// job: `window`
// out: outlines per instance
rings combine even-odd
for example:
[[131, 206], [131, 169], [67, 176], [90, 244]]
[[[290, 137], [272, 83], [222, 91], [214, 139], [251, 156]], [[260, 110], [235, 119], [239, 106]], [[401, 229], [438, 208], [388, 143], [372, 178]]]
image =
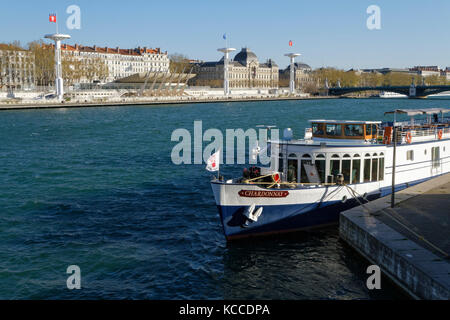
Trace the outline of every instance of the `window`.
[[309, 178], [308, 177], [304, 166], [305, 164], [309, 165], [312, 164], [312, 160], [308, 160], [302, 159], [301, 162], [301, 169], [300, 178], [300, 182], [304, 183], [308, 183], [309, 182]]
[[440, 148], [438, 147], [432, 147], [432, 151], [431, 149], [432, 155], [432, 168], [438, 168], [440, 165]]
[[352, 174], [351, 176], [352, 184], [357, 183], [359, 183], [360, 179], [360, 172], [361, 160], [359, 159], [353, 159], [352, 162]]
[[339, 156], [335, 154], [336, 155], [333, 155], [331, 160], [330, 163], [330, 174], [336, 177], [340, 172], [340, 163]]
[[413, 150], [408, 150], [406, 154], [407, 161], [408, 160], [409, 160], [413, 161], [414, 159], [414, 154]]
[[379, 165], [379, 179], [377, 180], [382, 181], [384, 180], [384, 157], [383, 153], [380, 154]]
[[312, 126], [313, 135], [324, 135], [323, 124], [320, 124], [314, 123]]
[[366, 125], [366, 135], [372, 135], [371, 125], [367, 124]]
[[366, 155], [366, 158], [364, 160], [364, 182], [370, 182], [371, 164], [371, 159], [367, 157], [367, 156], [371, 157], [369, 156], [371, 155], [367, 154]]
[[331, 124], [327, 124], [326, 127], [326, 134], [329, 136], [341, 136], [342, 130], [342, 129], [341, 125]]
[[284, 159], [283, 154], [284, 153], [279, 153], [279, 164], [278, 168], [279, 166], [278, 170], [279, 172], [283, 172], [284, 167], [283, 166]]
[[325, 173], [326, 165], [325, 156], [322, 154], [320, 154], [316, 156], [315, 164], [320, 180], [322, 183], [325, 182]]
[[378, 179], [378, 158], [372, 158], [372, 170], [371, 181], [377, 181]]
[[345, 125], [345, 135], [348, 136], [363, 136], [363, 125]]
[[288, 159], [288, 174], [287, 172], [288, 177], [287, 178], [288, 182], [297, 182], [298, 163], [298, 160], [296, 159]]
[[349, 184], [350, 182], [350, 174], [351, 160], [349, 159], [346, 159], [342, 160], [342, 173], [344, 177], [344, 183]]

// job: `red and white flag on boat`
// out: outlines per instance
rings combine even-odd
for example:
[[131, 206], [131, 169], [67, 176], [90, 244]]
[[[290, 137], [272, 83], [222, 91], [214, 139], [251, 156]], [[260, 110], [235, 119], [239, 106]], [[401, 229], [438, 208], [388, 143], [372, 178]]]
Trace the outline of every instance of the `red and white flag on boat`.
[[220, 162], [220, 148], [218, 151], [211, 155], [207, 161], [206, 171], [207, 170], [211, 172], [214, 172], [219, 170]]
[[56, 22], [56, 14], [49, 14], [49, 22], [57, 23]]

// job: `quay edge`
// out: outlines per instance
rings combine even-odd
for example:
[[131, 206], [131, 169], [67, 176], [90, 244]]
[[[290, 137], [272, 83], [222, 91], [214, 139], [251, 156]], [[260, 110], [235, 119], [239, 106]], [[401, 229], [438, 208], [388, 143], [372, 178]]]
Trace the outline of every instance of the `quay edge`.
[[[414, 299], [439, 300], [450, 300], [450, 261], [433, 253], [430, 249], [418, 244], [418, 241], [405, 232], [398, 232], [380, 220], [380, 210], [390, 209], [390, 195], [371, 202], [365, 205], [366, 210], [361, 206], [355, 207], [340, 214], [339, 232], [341, 238], [371, 263], [379, 266], [382, 272]], [[422, 201], [428, 201], [422, 195], [430, 191], [446, 185], [445, 192], [450, 194], [450, 174], [446, 174], [436, 178], [398, 192], [396, 205], [414, 197], [423, 197]]]

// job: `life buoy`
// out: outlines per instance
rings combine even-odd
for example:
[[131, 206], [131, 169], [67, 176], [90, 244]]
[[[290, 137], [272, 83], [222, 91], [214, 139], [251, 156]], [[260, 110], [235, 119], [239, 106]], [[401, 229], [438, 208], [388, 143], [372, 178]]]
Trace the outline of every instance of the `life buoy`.
[[274, 173], [272, 176], [273, 182], [278, 183], [282, 180], [281, 179], [279, 173]]
[[443, 135], [443, 132], [441, 128], [440, 131], [439, 129], [437, 136], [438, 134], [438, 139], [441, 140]]
[[411, 132], [407, 132], [406, 137], [406, 142], [410, 144], [412, 141], [412, 136]]

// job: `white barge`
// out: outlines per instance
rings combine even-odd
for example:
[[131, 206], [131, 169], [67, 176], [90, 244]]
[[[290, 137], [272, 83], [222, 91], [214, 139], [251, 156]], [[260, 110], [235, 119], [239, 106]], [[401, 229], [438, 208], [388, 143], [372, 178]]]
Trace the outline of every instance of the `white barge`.
[[[340, 212], [365, 201], [371, 200], [390, 194], [392, 189], [392, 180], [394, 143], [396, 147], [395, 190], [397, 191], [440, 175], [450, 171], [450, 118], [446, 118], [442, 115], [450, 111], [450, 109], [431, 109], [409, 110], [401, 109], [390, 112], [396, 114], [408, 114], [412, 121], [402, 122], [361, 121], [311, 120], [311, 127], [306, 130], [304, 140], [291, 140], [269, 141], [271, 161], [270, 167], [255, 167], [245, 170], [242, 177], [228, 180], [214, 179], [211, 183], [216, 203], [219, 211], [224, 233], [227, 240], [245, 237], [287, 232], [337, 223]], [[413, 115], [426, 115], [426, 119], [418, 121], [413, 119]]]

